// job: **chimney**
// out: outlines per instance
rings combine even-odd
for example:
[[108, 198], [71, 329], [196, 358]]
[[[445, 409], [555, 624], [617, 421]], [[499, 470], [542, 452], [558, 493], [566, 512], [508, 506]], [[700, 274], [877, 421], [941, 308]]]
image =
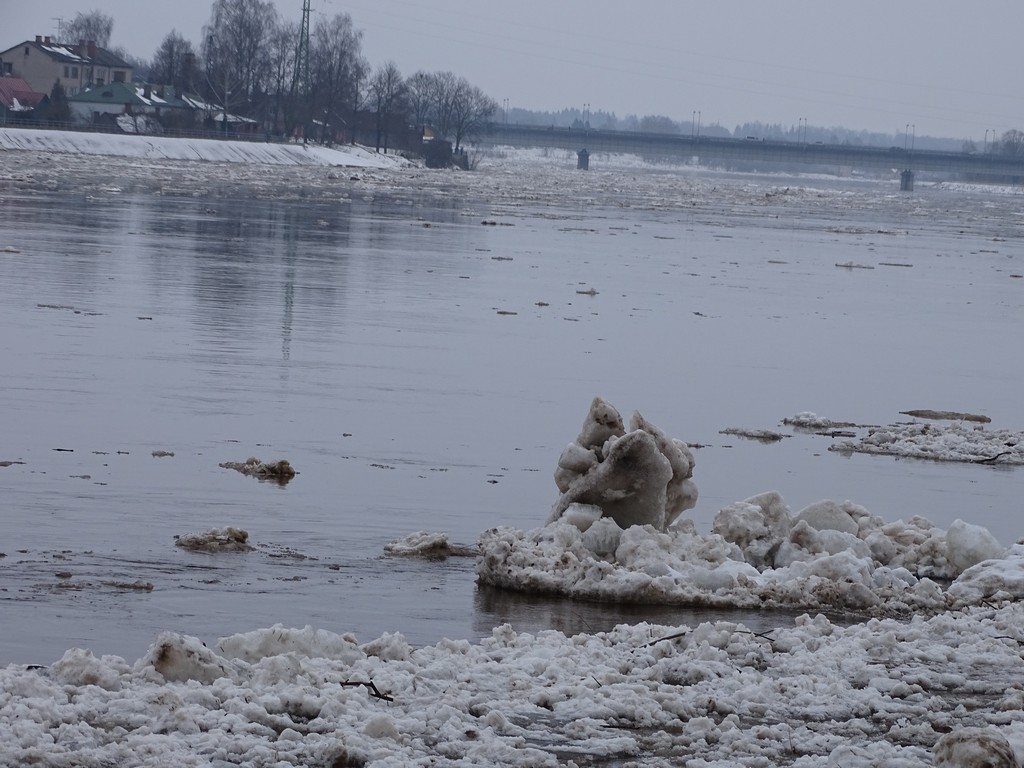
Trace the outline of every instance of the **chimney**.
[[78, 43], [78, 55], [84, 58], [87, 52], [86, 44], [86, 40], [80, 39]]
[[49, 36], [45, 36], [44, 39], [45, 44], [50, 44], [51, 42], [51, 37]]
[[97, 46], [95, 41], [91, 40], [87, 43], [88, 52], [88, 59], [95, 59], [97, 55]]
[[41, 35], [36, 35], [35, 37], [35, 41], [37, 44], [41, 44], [43, 42], [42, 37]]

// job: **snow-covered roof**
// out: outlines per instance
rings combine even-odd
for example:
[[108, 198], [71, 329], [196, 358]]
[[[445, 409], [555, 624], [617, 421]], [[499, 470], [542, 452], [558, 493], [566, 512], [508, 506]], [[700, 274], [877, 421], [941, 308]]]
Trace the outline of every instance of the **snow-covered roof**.
[[42, 44], [37, 46], [43, 51], [55, 58], [59, 58], [71, 62], [86, 63], [87, 59], [79, 54], [76, 49], [65, 45], [55, 44]]
[[106, 85], [91, 87], [68, 99], [73, 102], [94, 103], [129, 104], [140, 106], [170, 108], [186, 108], [186, 103], [174, 97], [162, 97], [153, 89], [138, 85], [118, 82], [114, 82]]
[[75, 45], [52, 42], [42, 42], [26, 41], [21, 45], [30, 45], [35, 47], [57, 61], [65, 63], [89, 64], [108, 67], [128, 69], [132, 68], [130, 63], [108, 50], [97, 46], [93, 43], [83, 49], [83, 45]]

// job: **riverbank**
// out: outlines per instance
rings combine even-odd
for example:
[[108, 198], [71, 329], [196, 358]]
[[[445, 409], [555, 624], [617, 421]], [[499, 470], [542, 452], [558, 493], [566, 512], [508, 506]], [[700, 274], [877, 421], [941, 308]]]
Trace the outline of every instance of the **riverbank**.
[[197, 160], [211, 162], [233, 162], [291, 166], [332, 166], [387, 169], [408, 166], [410, 162], [396, 154], [380, 154], [366, 147], [355, 145], [328, 147], [310, 144], [261, 142], [192, 138], [173, 138], [148, 135], [144, 136], [14, 128], [0, 128], [0, 150], [20, 150], [67, 154], [111, 156], [152, 160]]

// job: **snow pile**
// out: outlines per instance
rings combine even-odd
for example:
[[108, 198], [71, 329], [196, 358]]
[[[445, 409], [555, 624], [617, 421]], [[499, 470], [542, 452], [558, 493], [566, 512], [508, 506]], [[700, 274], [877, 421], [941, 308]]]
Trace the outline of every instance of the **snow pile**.
[[0, 128], [0, 150], [23, 150], [52, 153], [65, 153], [140, 158], [151, 160], [192, 160], [262, 164], [267, 165], [336, 166], [372, 168], [397, 168], [409, 165], [408, 161], [394, 155], [383, 155], [361, 146], [340, 145], [330, 148], [314, 145], [205, 139], [190, 139], [61, 131]]
[[915, 422], [868, 429], [866, 436], [853, 440], [846, 440], [831, 446], [830, 450], [838, 452], [856, 452], [945, 461], [976, 463], [1024, 464], [1024, 433], [1005, 429], [989, 430], [981, 426], [967, 426], [958, 422], [942, 425]]
[[597, 517], [607, 516], [623, 527], [648, 524], [662, 531], [683, 512], [696, 504], [697, 490], [692, 480], [694, 459], [687, 445], [680, 440], [671, 439], [637, 412], [632, 416], [629, 433], [625, 432], [621, 416], [611, 404], [599, 397], [594, 397], [579, 436], [560, 455], [554, 479], [561, 495], [551, 511], [549, 523], [565, 516], [584, 531]]
[[585, 600], [643, 602], [716, 607], [855, 611], [873, 615], [905, 615], [918, 611], [940, 611], [995, 597], [1024, 597], [1024, 544], [1005, 550], [985, 528], [957, 521], [945, 532], [921, 517], [888, 523], [852, 502], [821, 501], [793, 516], [778, 492], [768, 492], [725, 507], [717, 513], [711, 534], [700, 535], [691, 520], [684, 520], [662, 532], [650, 526], [621, 527], [610, 517], [599, 518], [583, 530], [564, 519], [525, 533], [511, 528], [494, 528], [482, 534], [478, 578], [481, 583], [521, 591], [557, 594]]
[[[433, 646], [412, 649], [400, 634], [386, 635], [361, 645], [351, 635], [279, 626], [224, 638], [210, 649], [197, 638], [164, 632], [137, 663], [75, 649], [47, 668], [8, 666], [0, 671], [0, 762], [7, 765], [156, 766], [389, 766], [428, 765], [585, 766], [632, 759], [646, 766], [703, 765], [926, 766], [949, 763], [985, 743], [998, 744], [1003, 753], [1024, 757], [1024, 696], [1008, 682], [1023, 673], [1024, 606], [1011, 604], [901, 623], [888, 618], [842, 628], [817, 615], [756, 634], [736, 622], [715, 622], [687, 628], [624, 624], [607, 633], [569, 637], [553, 630], [529, 635], [501, 625], [479, 642], [445, 640]], [[964, 707], [965, 696], [991, 705]]]

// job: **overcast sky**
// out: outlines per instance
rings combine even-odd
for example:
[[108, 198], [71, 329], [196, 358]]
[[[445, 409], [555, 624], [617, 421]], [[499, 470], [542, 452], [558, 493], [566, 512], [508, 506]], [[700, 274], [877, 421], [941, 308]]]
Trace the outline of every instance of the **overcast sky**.
[[[363, 52], [373, 67], [392, 59], [403, 72], [450, 70], [479, 86], [503, 106], [550, 110], [573, 107], [635, 115], [662, 114], [686, 122], [699, 110], [702, 124], [718, 123], [731, 130], [746, 120], [797, 126], [803, 117], [812, 126], [834, 126], [902, 134], [910, 123], [915, 134], [983, 140], [987, 131], [1024, 130], [1024, 100], [1022, 96], [1024, 5], [1020, 0], [989, 0], [981, 3], [947, 0], [860, 0], [853, 2], [814, 0], [704, 0], [637, 0], [613, 3], [606, 0], [313, 0], [314, 15], [348, 12], [363, 36]], [[176, 29], [198, 47], [211, 8], [211, 0], [38, 0], [26, 3], [0, 0], [0, 51], [39, 34], [56, 34], [58, 17], [71, 20], [78, 11], [97, 9], [115, 18], [112, 43], [148, 60], [169, 30]], [[300, 19], [302, 0], [275, 0], [282, 18]]]

